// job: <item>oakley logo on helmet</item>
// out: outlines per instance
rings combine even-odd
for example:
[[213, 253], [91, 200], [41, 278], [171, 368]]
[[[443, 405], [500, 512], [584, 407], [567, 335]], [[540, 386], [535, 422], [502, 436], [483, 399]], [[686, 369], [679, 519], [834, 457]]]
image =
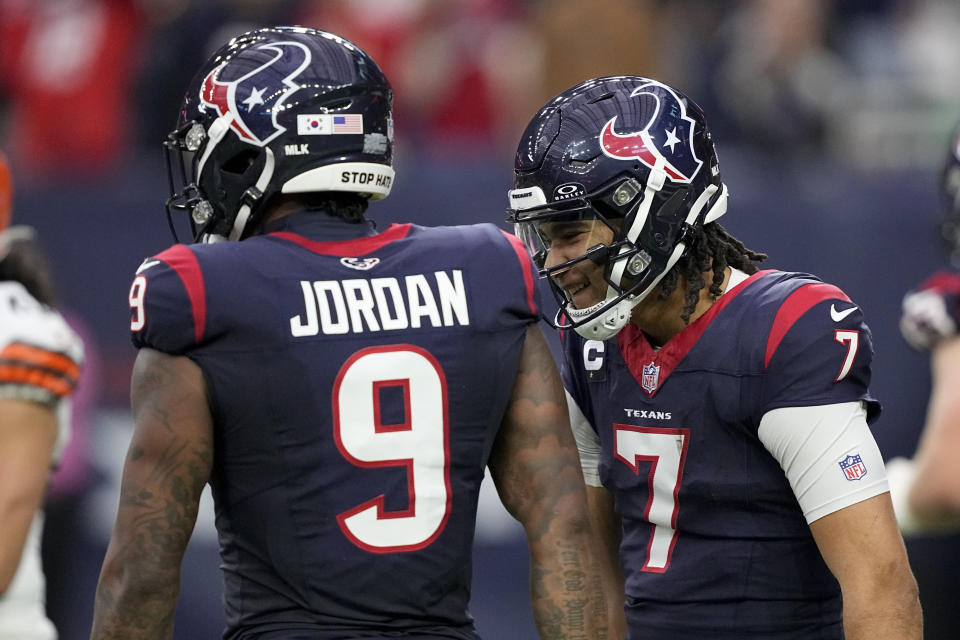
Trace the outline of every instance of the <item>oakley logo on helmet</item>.
[[555, 188], [553, 196], [554, 201], [579, 197], [583, 197], [585, 194], [585, 189], [580, 183], [566, 183]]
[[[605, 124], [600, 134], [601, 148], [606, 155], [612, 158], [631, 161], [638, 160], [652, 169], [659, 158], [664, 160], [664, 171], [673, 182], [688, 183], [697, 175], [703, 163], [695, 154], [693, 147], [694, 120], [687, 115], [686, 106], [670, 88], [658, 82], [650, 82], [638, 87], [631, 92], [630, 97], [647, 103], [637, 112], [650, 114], [648, 121], [639, 131], [621, 134], [614, 130], [616, 115]], [[657, 130], [650, 130], [655, 121], [658, 125]]]
[[224, 82], [218, 79], [231, 64], [231, 59], [211, 71], [204, 80], [200, 95], [201, 106], [214, 108], [221, 117], [230, 115], [230, 127], [243, 139], [259, 146], [263, 146], [287, 129], [277, 123], [277, 116], [285, 100], [301, 86], [293, 82], [311, 62], [310, 50], [299, 42], [285, 41], [260, 45], [256, 48], [270, 50], [276, 55], [269, 61], [238, 79]]

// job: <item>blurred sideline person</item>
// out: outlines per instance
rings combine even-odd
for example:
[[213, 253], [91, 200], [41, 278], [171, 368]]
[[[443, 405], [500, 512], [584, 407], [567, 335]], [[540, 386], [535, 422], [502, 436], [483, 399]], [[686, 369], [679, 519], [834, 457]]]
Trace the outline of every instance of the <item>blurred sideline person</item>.
[[941, 182], [945, 218], [942, 227], [952, 267], [934, 274], [904, 296], [901, 329], [906, 340], [916, 349], [930, 352], [932, 386], [925, 423], [915, 455], [912, 459], [896, 458], [888, 462], [891, 492], [899, 524], [904, 535], [942, 534], [960, 531], [960, 392], [960, 338], [956, 335], [960, 319], [960, 277], [956, 265], [960, 264], [960, 125], [953, 132]]
[[589, 529], [586, 495], [558, 372], [539, 327], [534, 267], [518, 241], [493, 225], [430, 228], [395, 223], [378, 232], [364, 216], [368, 201], [387, 197], [393, 180], [392, 90], [377, 64], [355, 45], [333, 34], [296, 26], [252, 30], [224, 45], [194, 77], [167, 147], [185, 154], [190, 175], [170, 205], [190, 211], [199, 245], [178, 245], [142, 262], [130, 288], [132, 338], [139, 351], [130, 386], [135, 427], [123, 472], [119, 511], [97, 590], [92, 638], [161, 638], [172, 634], [183, 553], [194, 525], [201, 491], [208, 482], [213, 490], [225, 588], [226, 639], [352, 638], [478, 639], [468, 607], [477, 498], [487, 464], [505, 507], [524, 525], [530, 548], [533, 616], [542, 638], [605, 638], [605, 609]]
[[9, 226], [11, 216], [12, 182], [6, 159], [0, 153], [0, 524], [0, 640], [53, 640], [58, 634], [45, 613], [45, 581], [41, 565], [40, 544], [43, 526], [42, 504], [49, 478], [69, 439], [69, 397], [76, 386], [83, 355], [83, 345], [58, 312], [53, 309], [53, 290], [50, 272], [33, 240], [33, 230], [25, 226]]
[[518, 146], [508, 216], [557, 297], [564, 360], [563, 374], [593, 515], [614, 576], [618, 557], [623, 577], [608, 586], [610, 603], [626, 603], [617, 625], [627, 625], [629, 639], [917, 639], [923, 633], [918, 593], [892, 509], [882, 457], [868, 426], [881, 409], [868, 390], [873, 345], [860, 308], [838, 288], [806, 274], [757, 269], [765, 255], [751, 251], [715, 222], [726, 211], [727, 195], [703, 112], [685, 95], [657, 81], [634, 75], [589, 79], [556, 96], [531, 120]]

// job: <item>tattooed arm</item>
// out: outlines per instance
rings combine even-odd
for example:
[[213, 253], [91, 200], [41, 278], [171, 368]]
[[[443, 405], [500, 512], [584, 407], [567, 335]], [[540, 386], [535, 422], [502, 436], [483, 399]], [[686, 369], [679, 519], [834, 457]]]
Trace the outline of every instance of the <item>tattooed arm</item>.
[[140, 349], [131, 379], [131, 403], [135, 427], [125, 463], [117, 518], [102, 569], [96, 594], [92, 639], [103, 640], [115, 638], [127, 640], [172, 638], [174, 612], [179, 590], [181, 560], [195, 523], [201, 492], [210, 475], [213, 457], [213, 427], [206, 396], [206, 386], [199, 367], [187, 358], [171, 356], [149, 349]]
[[587, 486], [587, 502], [597, 544], [599, 561], [602, 568], [601, 574], [604, 581], [605, 596], [608, 608], [609, 636], [611, 640], [621, 640], [626, 637], [626, 624], [624, 608], [625, 593], [624, 579], [619, 562], [619, 546], [621, 539], [621, 524], [619, 516], [615, 513], [612, 494], [603, 487]]
[[531, 591], [534, 617], [541, 639], [600, 640], [607, 638], [606, 609], [586, 504], [586, 493], [576, 447], [569, 424], [564, 393], [552, 354], [538, 326], [532, 324], [527, 332], [515, 385], [490, 461], [491, 473], [502, 501], [509, 512], [523, 524], [531, 553]]

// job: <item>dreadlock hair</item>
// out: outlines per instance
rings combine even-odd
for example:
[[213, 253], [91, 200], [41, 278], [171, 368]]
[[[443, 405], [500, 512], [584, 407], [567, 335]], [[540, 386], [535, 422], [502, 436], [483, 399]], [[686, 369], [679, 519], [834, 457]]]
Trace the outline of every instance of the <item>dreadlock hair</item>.
[[658, 296], [662, 301], [670, 296], [677, 287], [681, 275], [686, 281], [685, 305], [680, 317], [687, 325], [700, 299], [700, 292], [706, 284], [703, 273], [712, 269], [713, 275], [709, 292], [715, 301], [723, 292], [722, 287], [726, 267], [730, 266], [749, 274], [757, 272], [758, 268], [755, 263], [764, 261], [768, 255], [750, 250], [739, 240], [728, 233], [720, 224], [715, 222], [696, 228], [688, 243], [688, 249], [675, 265], [660, 281]]

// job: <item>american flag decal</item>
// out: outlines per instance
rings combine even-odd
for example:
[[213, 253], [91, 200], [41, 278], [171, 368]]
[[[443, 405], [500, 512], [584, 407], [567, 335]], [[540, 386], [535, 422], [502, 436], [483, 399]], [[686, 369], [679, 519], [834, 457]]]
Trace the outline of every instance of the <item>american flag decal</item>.
[[849, 455], [838, 463], [848, 481], [858, 480], [867, 474], [867, 469], [859, 454]]
[[362, 115], [358, 114], [346, 114], [342, 115], [333, 115], [332, 133], [337, 134], [363, 134], [363, 126]]

